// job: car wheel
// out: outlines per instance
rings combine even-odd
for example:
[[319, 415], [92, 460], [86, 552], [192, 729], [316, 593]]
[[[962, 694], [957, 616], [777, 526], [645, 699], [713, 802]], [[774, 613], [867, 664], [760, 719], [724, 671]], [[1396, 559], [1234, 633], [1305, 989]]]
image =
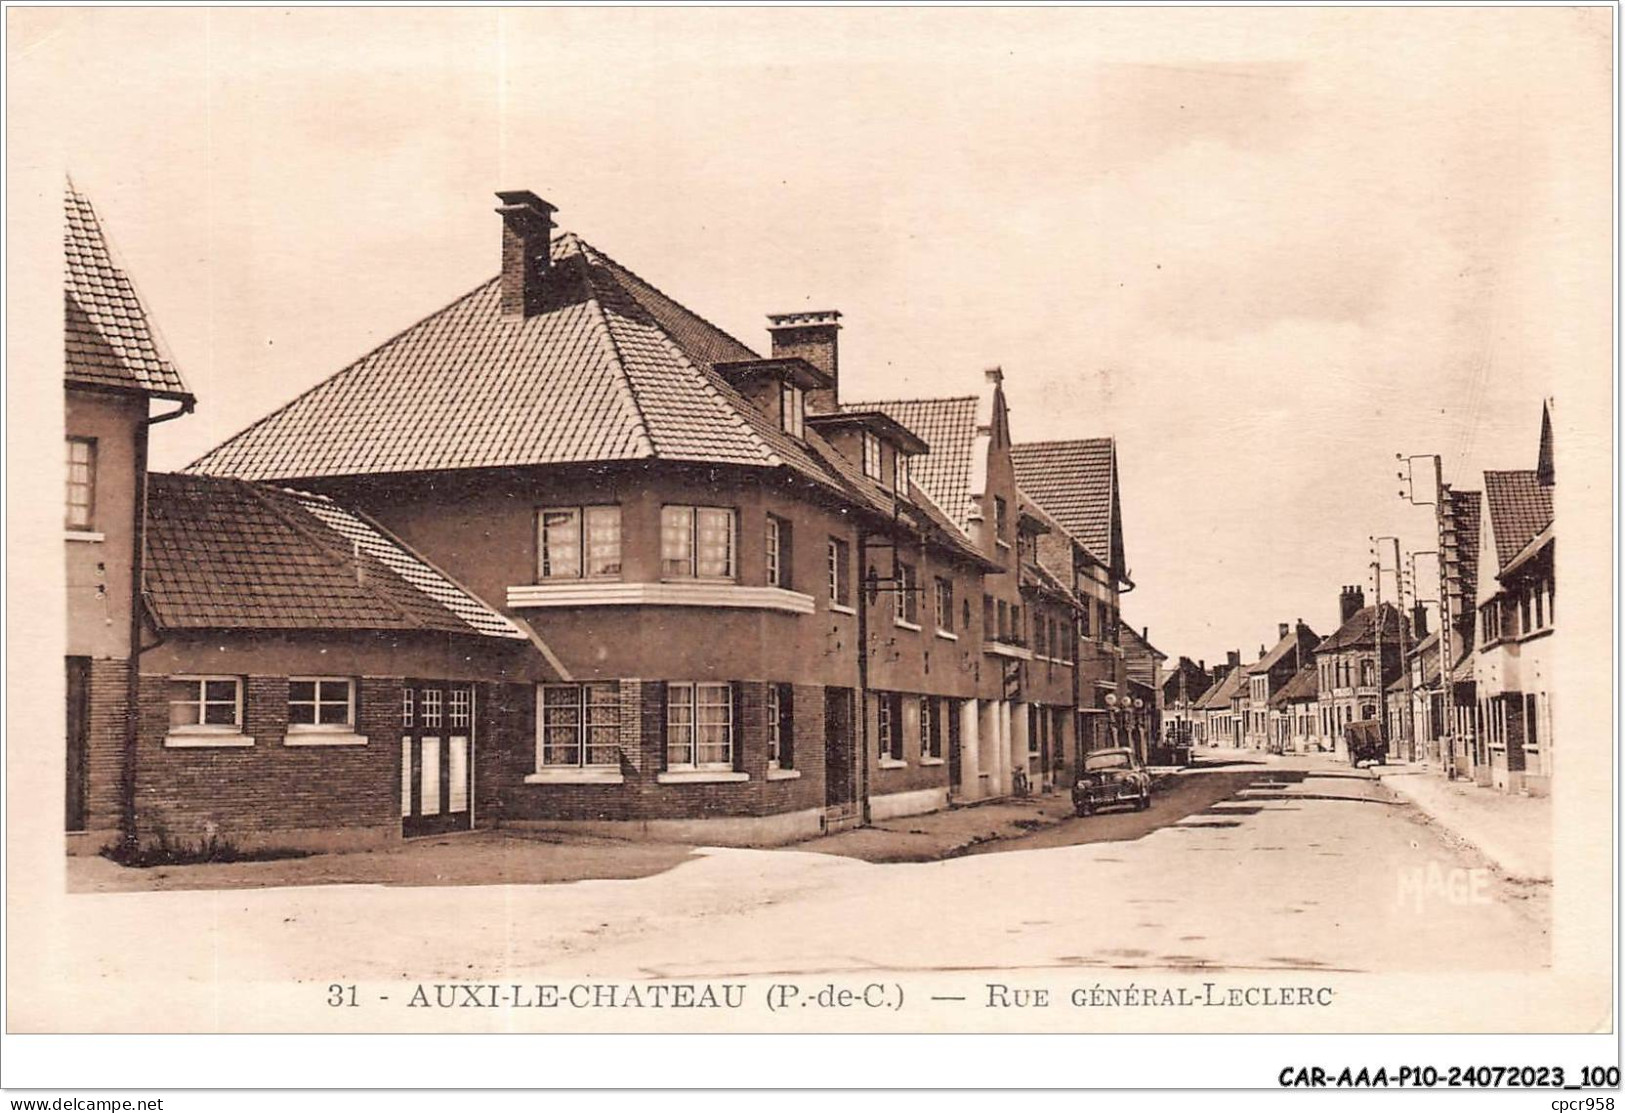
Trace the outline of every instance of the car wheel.
[[1151, 800], [1150, 793], [1147, 791], [1141, 795], [1136, 804], [1137, 810], [1143, 811], [1148, 809], [1151, 804]]
[[1093, 810], [1091, 806], [1088, 802], [1080, 802], [1075, 804], [1074, 810], [1077, 817], [1082, 818], [1090, 816]]

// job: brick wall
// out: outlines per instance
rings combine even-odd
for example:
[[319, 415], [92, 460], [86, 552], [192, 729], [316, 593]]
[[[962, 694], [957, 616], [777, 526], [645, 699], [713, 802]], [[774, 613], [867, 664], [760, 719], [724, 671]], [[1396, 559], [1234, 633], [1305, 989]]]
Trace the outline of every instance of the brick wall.
[[665, 684], [655, 681], [621, 679], [621, 784], [527, 784], [524, 777], [535, 770], [533, 692], [515, 686], [510, 701], [515, 711], [493, 746], [493, 778], [500, 801], [492, 815], [515, 820], [635, 820], [765, 816], [823, 806], [823, 687], [815, 685], [793, 685], [792, 759], [800, 777], [768, 779], [765, 736], [766, 683], [757, 680], [735, 684], [735, 769], [749, 774], [749, 780], [719, 783], [659, 783], [659, 775], [665, 766]]
[[89, 666], [88, 781], [86, 830], [100, 832], [115, 831], [119, 824], [124, 741], [128, 695], [127, 691], [129, 662], [123, 659], [93, 659]]
[[286, 746], [288, 681], [285, 677], [249, 676], [244, 683], [244, 733], [254, 739], [253, 746], [169, 748], [164, 741], [168, 731], [167, 676], [143, 675], [140, 682], [140, 750], [138, 759], [137, 822], [143, 838], [150, 842], [162, 831], [173, 840], [195, 843], [214, 834], [243, 846], [298, 842], [342, 841], [365, 835], [387, 836], [399, 834], [399, 677], [364, 677], [358, 682], [355, 732], [367, 738], [366, 745]]

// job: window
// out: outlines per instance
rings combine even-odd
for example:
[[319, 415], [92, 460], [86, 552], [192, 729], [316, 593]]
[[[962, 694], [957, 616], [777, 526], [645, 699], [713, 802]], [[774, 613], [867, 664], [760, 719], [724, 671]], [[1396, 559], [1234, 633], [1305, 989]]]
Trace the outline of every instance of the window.
[[804, 434], [805, 403], [802, 390], [789, 381], [782, 381], [781, 386], [781, 420], [782, 428], [793, 437], [802, 438]]
[[1519, 634], [1527, 633], [1533, 629], [1531, 610], [1531, 596], [1526, 589], [1520, 593], [1518, 599], [1519, 625]]
[[1085, 599], [1079, 613], [1079, 633], [1082, 638], [1087, 639], [1092, 637], [1091, 629], [1094, 606], [1093, 600]]
[[845, 540], [831, 537], [828, 544], [828, 565], [829, 597], [831, 604], [846, 607], [852, 606], [852, 591], [850, 565], [850, 545]]
[[726, 683], [697, 683], [676, 682], [667, 684], [667, 769], [733, 769], [733, 726], [732, 687]]
[[961, 607], [961, 618], [962, 628], [969, 632], [971, 625], [971, 611], [968, 597], [962, 600]]
[[917, 627], [919, 615], [919, 595], [916, 569], [914, 565], [904, 562], [898, 562], [899, 581], [899, 608], [898, 613], [901, 620]]
[[96, 440], [87, 438], [69, 437], [66, 442], [67, 458], [65, 525], [69, 530], [90, 530], [94, 527], [95, 499]]
[[1000, 496], [995, 496], [995, 527], [996, 539], [1001, 542], [1008, 543], [1008, 531], [1009, 527], [1007, 502]]
[[1023, 622], [1022, 608], [1017, 604], [1011, 604], [1010, 611], [1010, 629], [1012, 644], [1025, 645], [1025, 628]]
[[1537, 583], [1534, 588], [1533, 602], [1534, 606], [1535, 628], [1544, 628], [1546, 624], [1544, 601], [1545, 592], [1544, 583]]
[[922, 758], [941, 758], [941, 722], [937, 699], [923, 695], [920, 700], [920, 753]]
[[352, 680], [332, 678], [295, 678], [289, 681], [288, 714], [290, 731], [349, 729], [354, 725], [354, 688]]
[[951, 580], [938, 576], [935, 580], [935, 620], [938, 629], [947, 632], [954, 631], [954, 610], [953, 587]]
[[414, 689], [409, 686], [402, 688], [403, 699], [402, 708], [402, 728], [411, 728], [414, 723]]
[[1048, 645], [1046, 624], [1043, 616], [1039, 616], [1035, 624], [1035, 641], [1034, 650], [1036, 655], [1042, 657], [1048, 655]]
[[902, 726], [902, 708], [900, 695], [892, 693], [879, 693], [877, 700], [877, 737], [879, 757], [884, 761], [903, 761]]
[[421, 724], [422, 728], [437, 729], [442, 726], [443, 697], [441, 689], [427, 688], [422, 691]]
[[242, 726], [242, 684], [239, 677], [173, 677], [168, 683], [169, 722], [171, 730], [237, 732]]
[[[619, 767], [620, 753], [619, 733], [620, 715], [618, 683], [552, 684], [539, 686], [537, 755], [538, 769], [565, 767]], [[455, 698], [459, 693], [454, 689], [453, 719], [457, 714]]]
[[899, 496], [908, 497], [910, 476], [908, 455], [901, 451], [894, 451], [894, 490]]
[[791, 523], [770, 513], [766, 518], [765, 547], [767, 585], [787, 589], [792, 586]]
[[996, 602], [997, 614], [997, 641], [1007, 642], [1010, 634], [1009, 607], [1006, 601], [1000, 600]]
[[773, 769], [788, 769], [793, 767], [793, 690], [790, 685], [768, 684], [766, 692], [766, 716], [768, 768]]
[[1360, 682], [1362, 686], [1371, 686], [1374, 682], [1374, 669], [1373, 662], [1367, 658], [1360, 661]]
[[668, 505], [662, 509], [662, 572], [664, 576], [676, 578], [731, 579], [735, 574], [735, 514], [731, 508]]
[[548, 579], [615, 576], [621, 573], [621, 522], [619, 506], [590, 506], [582, 508], [548, 508], [538, 512], [538, 579]]
[[873, 433], [866, 430], [862, 433], [863, 475], [878, 481], [883, 478], [881, 442], [878, 437]]

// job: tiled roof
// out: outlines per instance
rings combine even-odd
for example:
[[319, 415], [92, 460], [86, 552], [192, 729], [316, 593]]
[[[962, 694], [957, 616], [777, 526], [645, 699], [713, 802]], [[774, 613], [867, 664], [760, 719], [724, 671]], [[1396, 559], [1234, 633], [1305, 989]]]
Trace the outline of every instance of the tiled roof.
[[1110, 437], [1078, 440], [1045, 442], [1013, 445], [1011, 449], [1017, 483], [1047, 510], [1096, 557], [1106, 562], [1113, 560], [1113, 441]]
[[1296, 649], [1299, 638], [1298, 630], [1302, 629], [1312, 640], [1319, 641], [1318, 637], [1306, 626], [1292, 628], [1270, 651], [1248, 669], [1249, 673], [1258, 674], [1266, 672]]
[[542, 308], [530, 317], [505, 316], [500, 309], [500, 280], [495, 278], [405, 331], [201, 458], [188, 471], [261, 480], [290, 480], [347, 475], [660, 458], [794, 470], [820, 484], [844, 490], [828, 469], [711, 371], [712, 360], [755, 358], [751, 350], [682, 307], [571, 233], [554, 239]]
[[1515, 556], [1553, 520], [1552, 487], [1540, 484], [1535, 470], [1486, 471], [1484, 475], [1486, 500], [1496, 547], [1497, 567], [1503, 566]]
[[[1375, 618], [1377, 606], [1368, 606], [1357, 612], [1334, 633], [1319, 643], [1315, 650], [1319, 653], [1364, 645], [1374, 644], [1376, 629]], [[1400, 614], [1392, 604], [1385, 603], [1381, 605], [1383, 614], [1382, 635], [1384, 642], [1397, 645], [1400, 634]]]
[[324, 498], [236, 480], [155, 473], [150, 478], [145, 598], [157, 624], [165, 629], [434, 631], [522, 640], [525, 636], [514, 624], [473, 597], [370, 522]]
[[64, 247], [66, 379], [104, 387], [138, 390], [166, 397], [191, 398], [185, 384], [164, 352], [128, 274], [116, 263], [99, 220], [91, 204], [70, 182], [66, 187]]
[[953, 521], [959, 530], [968, 531], [972, 506], [970, 486], [972, 471], [972, 454], [976, 437], [976, 416], [978, 399], [974, 396], [948, 398], [867, 402], [842, 405], [842, 409], [853, 412], [875, 410], [893, 418], [928, 444], [929, 452], [912, 460], [910, 466], [912, 478]]
[[1309, 663], [1302, 668], [1268, 700], [1268, 706], [1272, 708], [1283, 706], [1289, 703], [1310, 701], [1318, 698], [1318, 667]]
[[1235, 667], [1223, 679], [1211, 687], [1196, 704], [1199, 709], [1228, 710], [1232, 698], [1240, 693], [1247, 674], [1244, 667]]

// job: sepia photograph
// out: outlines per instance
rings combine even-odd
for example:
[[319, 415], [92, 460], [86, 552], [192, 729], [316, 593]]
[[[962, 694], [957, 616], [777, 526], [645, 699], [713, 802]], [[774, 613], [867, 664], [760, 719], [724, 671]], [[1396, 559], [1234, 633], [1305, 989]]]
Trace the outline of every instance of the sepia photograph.
[[[651, 1081], [580, 1076], [641, 1036], [918, 1037], [927, 1060], [883, 1066], [873, 1045], [838, 1076], [811, 1058], [715, 1085], [1617, 1089], [1616, 7], [749, 8], [7, 8], [6, 1032], [40, 1051], [6, 1088], [681, 1085], [698, 1063]], [[549, 1079], [510, 1061], [481, 1075], [405, 1041], [340, 1064], [359, 1035], [467, 1036], [465, 1064], [497, 1055], [498, 1035], [599, 1036]], [[233, 1042], [179, 1072], [190, 1038], [219, 1034], [336, 1037], [300, 1069]], [[933, 1037], [1031, 1037], [993, 1045], [959, 1078]], [[166, 1038], [169, 1054], [78, 1055], [134, 1035]], [[1192, 1047], [1188, 1082], [1160, 1074]]]

